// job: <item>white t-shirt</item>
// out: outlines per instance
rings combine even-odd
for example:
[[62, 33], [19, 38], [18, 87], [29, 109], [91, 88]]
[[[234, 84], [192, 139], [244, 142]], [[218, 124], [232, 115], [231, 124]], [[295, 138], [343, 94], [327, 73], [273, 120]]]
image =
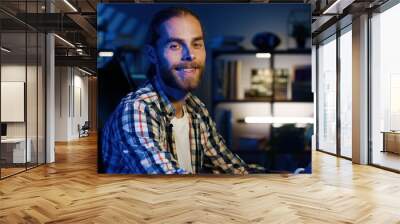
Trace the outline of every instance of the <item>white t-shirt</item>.
[[190, 141], [189, 136], [189, 121], [188, 114], [186, 111], [185, 106], [183, 106], [183, 113], [184, 113], [183, 117], [179, 118], [174, 117], [171, 121], [171, 122], [173, 126], [173, 132], [175, 143], [178, 160], [179, 166], [184, 169], [190, 173], [193, 173], [191, 159]]

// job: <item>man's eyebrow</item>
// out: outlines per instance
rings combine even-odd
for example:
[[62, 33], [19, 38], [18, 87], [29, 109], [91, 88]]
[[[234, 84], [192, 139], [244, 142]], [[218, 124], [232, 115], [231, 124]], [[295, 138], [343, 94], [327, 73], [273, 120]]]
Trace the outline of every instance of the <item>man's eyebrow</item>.
[[174, 42], [183, 43], [184, 41], [184, 40], [179, 38], [175, 38], [171, 37], [173, 38], [168, 38], [163, 42], [167, 43]]
[[193, 38], [192, 42], [193, 41], [197, 41], [205, 39], [202, 37], [204, 36], [201, 36]]
[[[184, 43], [184, 40], [183, 39], [171, 37], [172, 38], [168, 38], [163, 42], [165, 43], [176, 42], [180, 43]], [[205, 39], [201, 36], [199, 36], [194, 38], [193, 37], [192, 42], [193, 42]]]

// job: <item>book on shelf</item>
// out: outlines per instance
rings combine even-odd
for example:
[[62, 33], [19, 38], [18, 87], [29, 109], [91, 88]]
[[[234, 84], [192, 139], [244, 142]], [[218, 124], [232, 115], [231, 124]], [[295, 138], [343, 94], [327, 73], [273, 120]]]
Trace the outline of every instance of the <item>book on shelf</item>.
[[275, 69], [274, 72], [274, 77], [275, 81], [274, 86], [274, 99], [277, 100], [290, 100], [288, 87], [289, 85], [289, 70], [287, 69]]
[[217, 64], [217, 73], [216, 94], [214, 97], [215, 100], [235, 100], [239, 98], [239, 93], [241, 74], [241, 61], [237, 60], [219, 60]]
[[312, 88], [311, 83], [311, 65], [295, 65], [293, 71], [294, 69], [294, 76], [293, 81], [291, 84], [292, 95], [292, 99], [298, 101], [313, 101], [313, 94], [311, 88]]
[[215, 79], [214, 89], [214, 93], [213, 97], [215, 101], [221, 100], [225, 98], [224, 93], [224, 73], [223, 75], [224, 68], [224, 64], [223, 60], [218, 60], [216, 64], [216, 74], [214, 74], [216, 78]]

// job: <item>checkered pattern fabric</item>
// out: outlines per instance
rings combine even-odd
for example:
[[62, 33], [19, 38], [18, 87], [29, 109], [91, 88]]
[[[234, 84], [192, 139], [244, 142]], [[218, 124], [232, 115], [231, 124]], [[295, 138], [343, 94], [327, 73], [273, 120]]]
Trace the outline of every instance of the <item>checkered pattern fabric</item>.
[[[158, 174], [186, 174], [187, 171], [179, 167], [172, 129], [171, 121], [175, 114], [175, 109], [155, 79], [148, 82], [141, 88], [134, 92], [129, 93], [120, 103], [110, 117], [103, 129], [102, 142], [102, 149], [103, 163], [106, 173]], [[202, 173], [206, 172], [236, 174], [247, 174], [249, 167], [236, 155], [227, 148], [223, 139], [217, 132], [215, 124], [212, 120], [204, 104], [196, 97], [189, 93], [185, 101], [189, 116], [190, 128], [189, 132], [192, 166], [194, 173]]]

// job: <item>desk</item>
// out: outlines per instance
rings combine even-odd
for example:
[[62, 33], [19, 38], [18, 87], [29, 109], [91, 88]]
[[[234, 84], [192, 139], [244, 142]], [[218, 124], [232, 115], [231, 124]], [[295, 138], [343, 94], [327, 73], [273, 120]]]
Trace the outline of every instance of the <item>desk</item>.
[[[14, 163], [20, 163], [31, 162], [31, 148], [32, 142], [30, 138], [27, 138], [27, 140], [25, 143], [25, 138], [7, 138], [5, 139], [1, 139], [1, 151], [2, 149], [1, 156], [7, 161], [5, 162]], [[26, 152], [25, 153], [25, 148], [26, 142], [28, 143], [26, 148]]]
[[385, 131], [380, 133], [383, 133], [383, 148], [382, 152], [390, 152], [400, 154], [400, 132], [398, 131]]

